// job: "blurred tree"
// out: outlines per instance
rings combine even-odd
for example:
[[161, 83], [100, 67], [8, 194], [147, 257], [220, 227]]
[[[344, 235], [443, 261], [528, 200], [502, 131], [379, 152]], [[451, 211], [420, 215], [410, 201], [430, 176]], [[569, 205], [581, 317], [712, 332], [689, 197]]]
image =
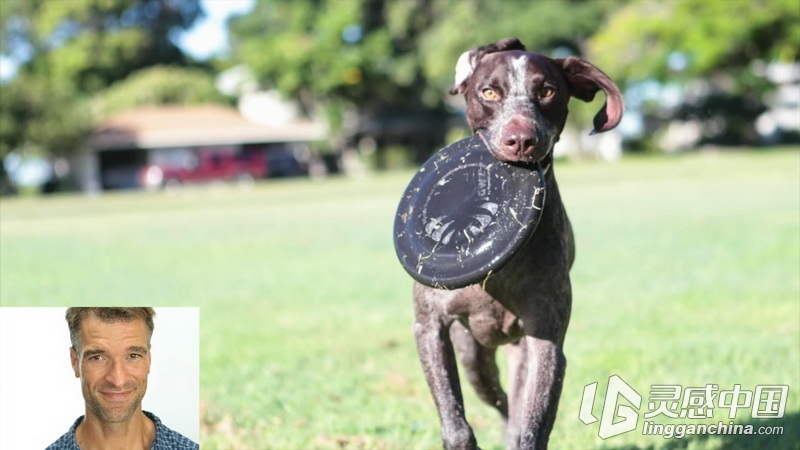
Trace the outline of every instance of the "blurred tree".
[[622, 79], [640, 79], [655, 78], [664, 81], [675, 75], [678, 68], [684, 77], [705, 77], [721, 71], [730, 71], [749, 67], [755, 59], [793, 61], [800, 55], [800, 6], [796, 0], [749, 1], [745, 0], [719, 1], [695, 0], [675, 0], [668, 2], [633, 2], [616, 11], [605, 25], [590, 39], [589, 46], [593, 59], [609, 67], [609, 75]]
[[673, 117], [683, 120], [693, 119], [716, 124], [710, 140], [730, 144], [752, 143], [755, 137], [752, 127], [755, 118], [764, 111], [763, 94], [772, 87], [765, 78], [754, 72], [754, 62], [768, 63], [774, 61], [795, 62], [800, 54], [800, 4], [795, 0], [750, 1], [746, 0], [717, 1], [701, 0], [677, 0], [666, 2], [638, 1], [630, 3], [615, 12], [607, 23], [590, 39], [588, 47], [592, 59], [602, 65], [612, 78], [630, 83], [653, 79], [663, 82], [684, 83], [689, 80], [705, 79], [705, 93], [687, 99], [688, 103], [673, 111]]
[[13, 81], [0, 86], [0, 191], [3, 195], [14, 193], [16, 189], [8, 177], [3, 161], [8, 154], [13, 151], [25, 154], [62, 156], [68, 154], [80, 144], [83, 138], [90, 130], [90, 118], [88, 102], [75, 95], [73, 87], [66, 83], [55, 83], [25, 74], [20, 74]]
[[12, 151], [28, 148], [38, 149], [40, 154], [45, 154], [45, 149], [56, 155], [64, 155], [78, 145], [83, 135], [88, 131], [90, 122], [88, 106], [85, 101], [80, 101], [68, 83], [54, 83], [22, 73], [11, 82], [0, 87], [2, 95], [0, 103], [0, 158]]
[[[395, 129], [403, 129], [397, 119], [401, 116], [416, 116], [440, 133], [437, 138], [416, 149], [415, 159], [422, 160], [444, 140], [447, 113], [444, 101], [452, 82], [455, 63], [459, 55], [470, 48], [511, 36], [519, 37], [531, 50], [547, 52], [560, 47], [571, 53], [581, 54], [585, 40], [601, 25], [603, 17], [621, 1], [555, 1], [537, 2], [511, 0], [486, 2], [475, 0], [412, 0], [398, 1], [376, 0], [260, 0], [251, 14], [233, 18], [230, 23], [231, 43], [236, 58], [250, 66], [265, 87], [274, 88], [300, 101], [308, 112], [321, 103], [326, 109], [328, 118], [335, 129], [342, 126], [344, 107], [355, 107], [361, 116], [374, 122], [392, 123]], [[415, 125], [412, 132], [421, 134], [426, 130]]]
[[2, 52], [26, 63], [20, 68], [24, 72], [42, 78], [71, 80], [79, 93], [94, 93], [125, 77], [137, 69], [158, 64], [187, 64], [187, 60], [174, 41], [175, 33], [191, 26], [202, 13], [198, 0], [84, 0], [78, 1], [2, 0], [0, 10], [0, 22], [3, 26]]
[[94, 109], [102, 116], [116, 113], [135, 107], [147, 105], [162, 105], [166, 104], [183, 105], [203, 103], [224, 103], [228, 101], [215, 87], [213, 76], [204, 70], [171, 66], [155, 66], [137, 71], [124, 80], [117, 82], [97, 96], [93, 102]]
[[[175, 44], [176, 33], [191, 26], [202, 13], [198, 0], [91, 0], [69, 1], [25, 0], [1, 0], [0, 5], [0, 53], [21, 65], [13, 81], [0, 85], [0, 161], [11, 151], [35, 148], [42, 154], [66, 154], [78, 147], [90, 128], [92, 117], [89, 113], [88, 98], [140, 69], [159, 64], [187, 65], [191, 63]], [[0, 178], [6, 177], [0, 166]]]

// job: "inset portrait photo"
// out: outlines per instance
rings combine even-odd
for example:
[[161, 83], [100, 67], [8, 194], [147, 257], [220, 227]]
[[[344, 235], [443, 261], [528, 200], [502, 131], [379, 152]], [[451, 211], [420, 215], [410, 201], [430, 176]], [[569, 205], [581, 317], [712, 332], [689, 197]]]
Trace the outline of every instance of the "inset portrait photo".
[[27, 449], [129, 448], [168, 449], [197, 449], [199, 440], [199, 308], [101, 307], [2, 307], [0, 311], [0, 448]]

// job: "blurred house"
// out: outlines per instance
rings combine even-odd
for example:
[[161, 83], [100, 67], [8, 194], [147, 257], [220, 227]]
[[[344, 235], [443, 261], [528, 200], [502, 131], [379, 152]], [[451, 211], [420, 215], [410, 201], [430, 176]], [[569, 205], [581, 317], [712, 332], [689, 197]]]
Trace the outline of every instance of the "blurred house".
[[679, 90], [675, 86], [662, 88], [658, 100], [657, 121], [664, 122], [662, 131], [657, 136], [658, 148], [670, 153], [690, 150], [707, 144], [716, 145], [768, 145], [787, 144], [800, 142], [800, 64], [754, 60], [748, 69], [752, 76], [763, 79], [774, 87], [762, 94], [747, 91], [740, 93], [730, 88], [733, 83], [729, 74], [725, 74], [687, 81]]
[[755, 64], [754, 72], [765, 77], [776, 86], [776, 90], [767, 95], [764, 101], [769, 109], [758, 117], [755, 124], [756, 130], [762, 142], [768, 144], [773, 144], [789, 142], [794, 143], [800, 142], [800, 63], [785, 63], [776, 62], [769, 64]]
[[[270, 124], [258, 123], [246, 119], [237, 109], [221, 105], [201, 105], [197, 106], [151, 106], [129, 110], [109, 118], [96, 126], [87, 146], [76, 155], [71, 164], [81, 189], [87, 192], [111, 189], [141, 188], [148, 168], [183, 164], [190, 169], [206, 160], [214, 164], [222, 164], [228, 161], [264, 161], [263, 176], [296, 175], [307, 169], [311, 156], [308, 144], [327, 139], [327, 127], [322, 123], [285, 117]], [[246, 172], [250, 176], [263, 173], [255, 171]], [[163, 178], [159, 183], [169, 181]]]
[[[350, 175], [356, 175], [364, 171], [364, 164], [360, 156], [374, 156], [374, 164], [378, 167], [387, 167], [388, 149], [404, 149], [413, 162], [423, 163], [431, 154], [445, 146], [445, 138], [449, 129], [466, 127], [463, 110], [432, 109], [418, 104], [415, 99], [405, 99], [388, 103], [376, 100], [373, 104], [347, 108], [343, 112], [341, 127], [336, 137], [335, 151], [340, 154], [324, 155], [335, 159], [324, 158], [324, 166], [327, 171], [340, 170]], [[216, 81], [216, 88], [226, 96], [237, 98], [237, 107], [244, 117], [253, 122], [268, 125], [288, 119], [318, 114], [321, 108], [315, 99], [309, 96], [302, 102], [298, 99], [288, 99], [275, 90], [264, 89], [247, 65], [237, 65], [219, 74]]]

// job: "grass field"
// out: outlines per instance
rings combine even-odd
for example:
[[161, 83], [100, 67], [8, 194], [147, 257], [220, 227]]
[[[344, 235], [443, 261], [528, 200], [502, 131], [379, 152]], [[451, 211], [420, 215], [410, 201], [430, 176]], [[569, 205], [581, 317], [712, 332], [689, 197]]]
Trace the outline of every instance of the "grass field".
[[[391, 236], [394, 210], [411, 171], [356, 179], [303, 180], [261, 183], [252, 191], [202, 186], [173, 195], [130, 193], [85, 197], [3, 199], [0, 203], [0, 301], [3, 306], [119, 305], [196, 306], [201, 307], [201, 349], [202, 447], [241, 449], [426, 449], [441, 448], [436, 413], [417, 361], [411, 329], [410, 280], [395, 259]], [[752, 152], [702, 153], [673, 157], [629, 158], [618, 163], [560, 162], [555, 169], [577, 235], [578, 255], [572, 274], [574, 296], [572, 320], [565, 347], [569, 364], [551, 449], [800, 448], [800, 153], [795, 149]], [[672, 439], [642, 434], [641, 412], [638, 430], [604, 440], [598, 437], [598, 424], [585, 425], [577, 419], [584, 385], [599, 382], [593, 414], [600, 418], [607, 379], [616, 373], [641, 394], [646, 409], [650, 385], [673, 385], [753, 390], [759, 385], [789, 385], [789, 396], [784, 419], [751, 420], [748, 409], [738, 410], [736, 423], [783, 427], [783, 435], [703, 435]], [[497, 413], [480, 403], [466, 387], [467, 414], [483, 449], [503, 448]], [[673, 423], [728, 423], [727, 411], [716, 409], [713, 420], [679, 419]]]

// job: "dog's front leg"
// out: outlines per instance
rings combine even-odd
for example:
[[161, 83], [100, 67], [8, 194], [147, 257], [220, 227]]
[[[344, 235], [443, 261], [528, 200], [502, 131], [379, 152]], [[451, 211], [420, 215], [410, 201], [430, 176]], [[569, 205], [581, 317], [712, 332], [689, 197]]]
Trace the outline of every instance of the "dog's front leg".
[[546, 449], [550, 433], [554, 424], [566, 369], [566, 359], [562, 351], [561, 346], [552, 340], [526, 336], [525, 343], [527, 347], [528, 367], [525, 383], [525, 394], [521, 404], [522, 434], [520, 441], [520, 449]]
[[466, 420], [454, 349], [449, 334], [449, 327], [452, 322], [439, 312], [435, 301], [436, 291], [418, 287], [415, 291], [415, 314], [414, 331], [418, 352], [425, 376], [436, 405], [440, 420], [443, 445], [445, 449], [477, 449], [477, 443], [472, 430]]

